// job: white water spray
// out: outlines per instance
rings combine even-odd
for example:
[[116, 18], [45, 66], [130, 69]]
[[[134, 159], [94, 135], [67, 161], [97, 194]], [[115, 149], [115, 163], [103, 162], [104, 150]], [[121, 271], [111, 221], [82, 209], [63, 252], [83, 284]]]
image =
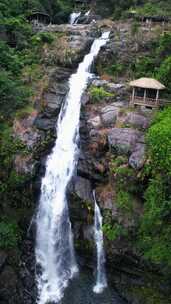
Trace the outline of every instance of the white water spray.
[[64, 295], [64, 290], [67, 286], [69, 281], [78, 271], [74, 253], [73, 240], [66, 196], [66, 192], [67, 186], [73, 174], [77, 163], [78, 153], [79, 120], [81, 104], [81, 97], [87, 86], [88, 81], [91, 76], [90, 71], [91, 66], [101, 47], [106, 44], [109, 37], [109, 32], [105, 32], [101, 38], [95, 40], [92, 46], [89, 54], [85, 56], [83, 61], [79, 66], [77, 72], [70, 77], [69, 84], [70, 89], [64, 106], [59, 115], [57, 127], [57, 138], [53, 149], [47, 160], [46, 167], [46, 172], [41, 185], [41, 193], [38, 212], [36, 220], [37, 226], [36, 245], [35, 254], [36, 252], [37, 273], [36, 278], [37, 280], [38, 294], [37, 304], [46, 304], [50, 302], [58, 303]]
[[96, 243], [97, 255], [97, 274], [96, 283], [93, 289], [94, 292], [97, 293], [102, 293], [105, 288], [107, 287], [107, 283], [105, 267], [105, 256], [103, 240], [102, 220], [102, 217], [99, 206], [98, 205], [96, 200], [95, 191], [93, 191], [93, 194], [95, 206], [94, 225], [94, 238]]
[[84, 16], [89, 16], [91, 11], [90, 10], [86, 12]]
[[77, 24], [78, 18], [80, 17], [81, 13], [82, 12], [75, 13], [77, 12], [73, 12], [72, 14], [71, 12], [70, 18], [70, 22], [68, 22], [72, 25]]

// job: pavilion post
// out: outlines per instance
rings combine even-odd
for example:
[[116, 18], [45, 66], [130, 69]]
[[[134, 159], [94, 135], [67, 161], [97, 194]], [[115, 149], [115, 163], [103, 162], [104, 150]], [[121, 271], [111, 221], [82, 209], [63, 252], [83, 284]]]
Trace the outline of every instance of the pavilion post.
[[146, 103], [146, 98], [147, 92], [145, 88], [144, 93], [144, 103]]
[[135, 88], [134, 86], [132, 92], [131, 105], [133, 106], [134, 105], [135, 93]]
[[159, 90], [157, 90], [156, 95], [156, 105], [160, 104], [159, 103]]

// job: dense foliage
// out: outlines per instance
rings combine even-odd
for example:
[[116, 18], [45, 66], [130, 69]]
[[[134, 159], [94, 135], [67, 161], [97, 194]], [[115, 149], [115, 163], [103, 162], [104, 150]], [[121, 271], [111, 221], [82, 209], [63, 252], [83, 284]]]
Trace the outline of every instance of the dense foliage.
[[170, 95], [171, 91], [171, 58], [170, 54], [171, 42], [171, 34], [170, 32], [163, 35], [157, 40], [152, 43], [150, 51], [149, 56], [145, 56], [137, 57], [130, 67], [135, 78], [142, 77], [142, 76], [153, 77], [157, 79], [163, 83], [167, 86], [167, 90]]
[[69, 0], [0, 0], [0, 202], [0, 207], [1, 211], [0, 220], [0, 247], [9, 248], [17, 246], [19, 231], [16, 218], [11, 219], [10, 209], [14, 210], [19, 207], [18, 202], [23, 200], [23, 207], [29, 204], [29, 190], [25, 193], [27, 178], [27, 176], [22, 176], [15, 171], [13, 163], [18, 152], [23, 157], [27, 156], [27, 150], [20, 140], [14, 139], [12, 133], [12, 128], [13, 120], [20, 115], [33, 109], [32, 101], [37, 82], [43, 78], [42, 65], [42, 50], [44, 45], [51, 44], [54, 38], [52, 34], [43, 32], [36, 34], [33, 32], [32, 27], [28, 21], [29, 14], [33, 11], [40, 11], [49, 14], [51, 21], [59, 23], [67, 21], [69, 15], [72, 10], [73, 1]]
[[139, 243], [145, 254], [145, 256], [149, 258], [153, 261], [159, 263], [163, 262], [166, 266], [171, 264], [171, 245], [170, 240], [171, 228], [170, 224], [171, 208], [171, 191], [170, 187], [171, 179], [171, 109], [169, 108], [158, 114], [148, 132], [147, 137], [149, 160], [146, 170], [151, 177], [149, 184], [145, 193], [145, 206], [144, 215], [142, 219], [140, 230]]

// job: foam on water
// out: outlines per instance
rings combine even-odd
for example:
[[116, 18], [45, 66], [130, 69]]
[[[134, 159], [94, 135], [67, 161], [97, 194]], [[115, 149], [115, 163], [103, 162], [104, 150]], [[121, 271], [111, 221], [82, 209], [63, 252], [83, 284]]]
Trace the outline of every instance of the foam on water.
[[95, 205], [94, 224], [94, 237], [96, 245], [97, 255], [97, 274], [96, 283], [93, 289], [94, 292], [97, 293], [102, 293], [105, 288], [107, 287], [107, 283], [105, 267], [105, 258], [104, 245], [103, 238], [102, 221], [102, 217], [99, 206], [98, 205], [96, 200], [95, 191], [93, 191], [94, 201]]

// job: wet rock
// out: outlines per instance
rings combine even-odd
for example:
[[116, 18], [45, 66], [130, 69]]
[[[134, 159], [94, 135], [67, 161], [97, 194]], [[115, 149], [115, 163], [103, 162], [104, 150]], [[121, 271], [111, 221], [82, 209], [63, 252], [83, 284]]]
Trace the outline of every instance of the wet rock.
[[74, 191], [77, 195], [80, 198], [84, 201], [92, 201], [92, 189], [91, 184], [89, 180], [82, 177], [76, 176], [78, 177], [74, 178]]
[[78, 175], [82, 176], [92, 181], [99, 181], [97, 182], [103, 181], [104, 177], [104, 173], [103, 175], [101, 171], [99, 171], [97, 167], [94, 159], [91, 155], [91, 153], [87, 152], [85, 153], [81, 153], [79, 157], [77, 168]]
[[129, 164], [132, 168], [137, 169], [141, 169], [143, 166], [145, 162], [145, 145], [140, 143], [139, 142], [136, 146], [134, 151], [131, 155], [129, 159]]
[[142, 136], [142, 133], [139, 131], [134, 129], [128, 128], [114, 128], [110, 130], [108, 134], [108, 140], [110, 148], [115, 152], [113, 153], [122, 154], [129, 154], [134, 151], [135, 146], [136, 144]]
[[6, 266], [0, 275], [0, 303], [5, 304], [10, 304], [19, 303], [17, 300], [17, 277], [12, 267], [8, 266]]
[[101, 20], [102, 18], [100, 15], [94, 14], [85, 15], [87, 14], [84, 15], [79, 17], [78, 20], [78, 24], [90, 24], [92, 22], [95, 24], [97, 20]]
[[0, 250], [0, 271], [1, 271], [6, 262], [7, 258], [7, 255], [4, 251]]
[[89, 102], [90, 98], [90, 96], [86, 93], [84, 93], [81, 98], [81, 102], [83, 106], [84, 104], [84, 106]]
[[56, 117], [52, 119], [51, 117], [51, 119], [44, 117], [45, 116], [40, 114], [36, 119], [35, 118], [34, 124], [36, 128], [42, 130], [47, 131], [55, 128], [56, 123], [57, 119]]
[[60, 110], [61, 105], [64, 99], [64, 95], [62, 94], [58, 95], [60, 94], [50, 93], [51, 92], [44, 94], [44, 96], [45, 110], [46, 115], [51, 117], [54, 116], [58, 115]]

